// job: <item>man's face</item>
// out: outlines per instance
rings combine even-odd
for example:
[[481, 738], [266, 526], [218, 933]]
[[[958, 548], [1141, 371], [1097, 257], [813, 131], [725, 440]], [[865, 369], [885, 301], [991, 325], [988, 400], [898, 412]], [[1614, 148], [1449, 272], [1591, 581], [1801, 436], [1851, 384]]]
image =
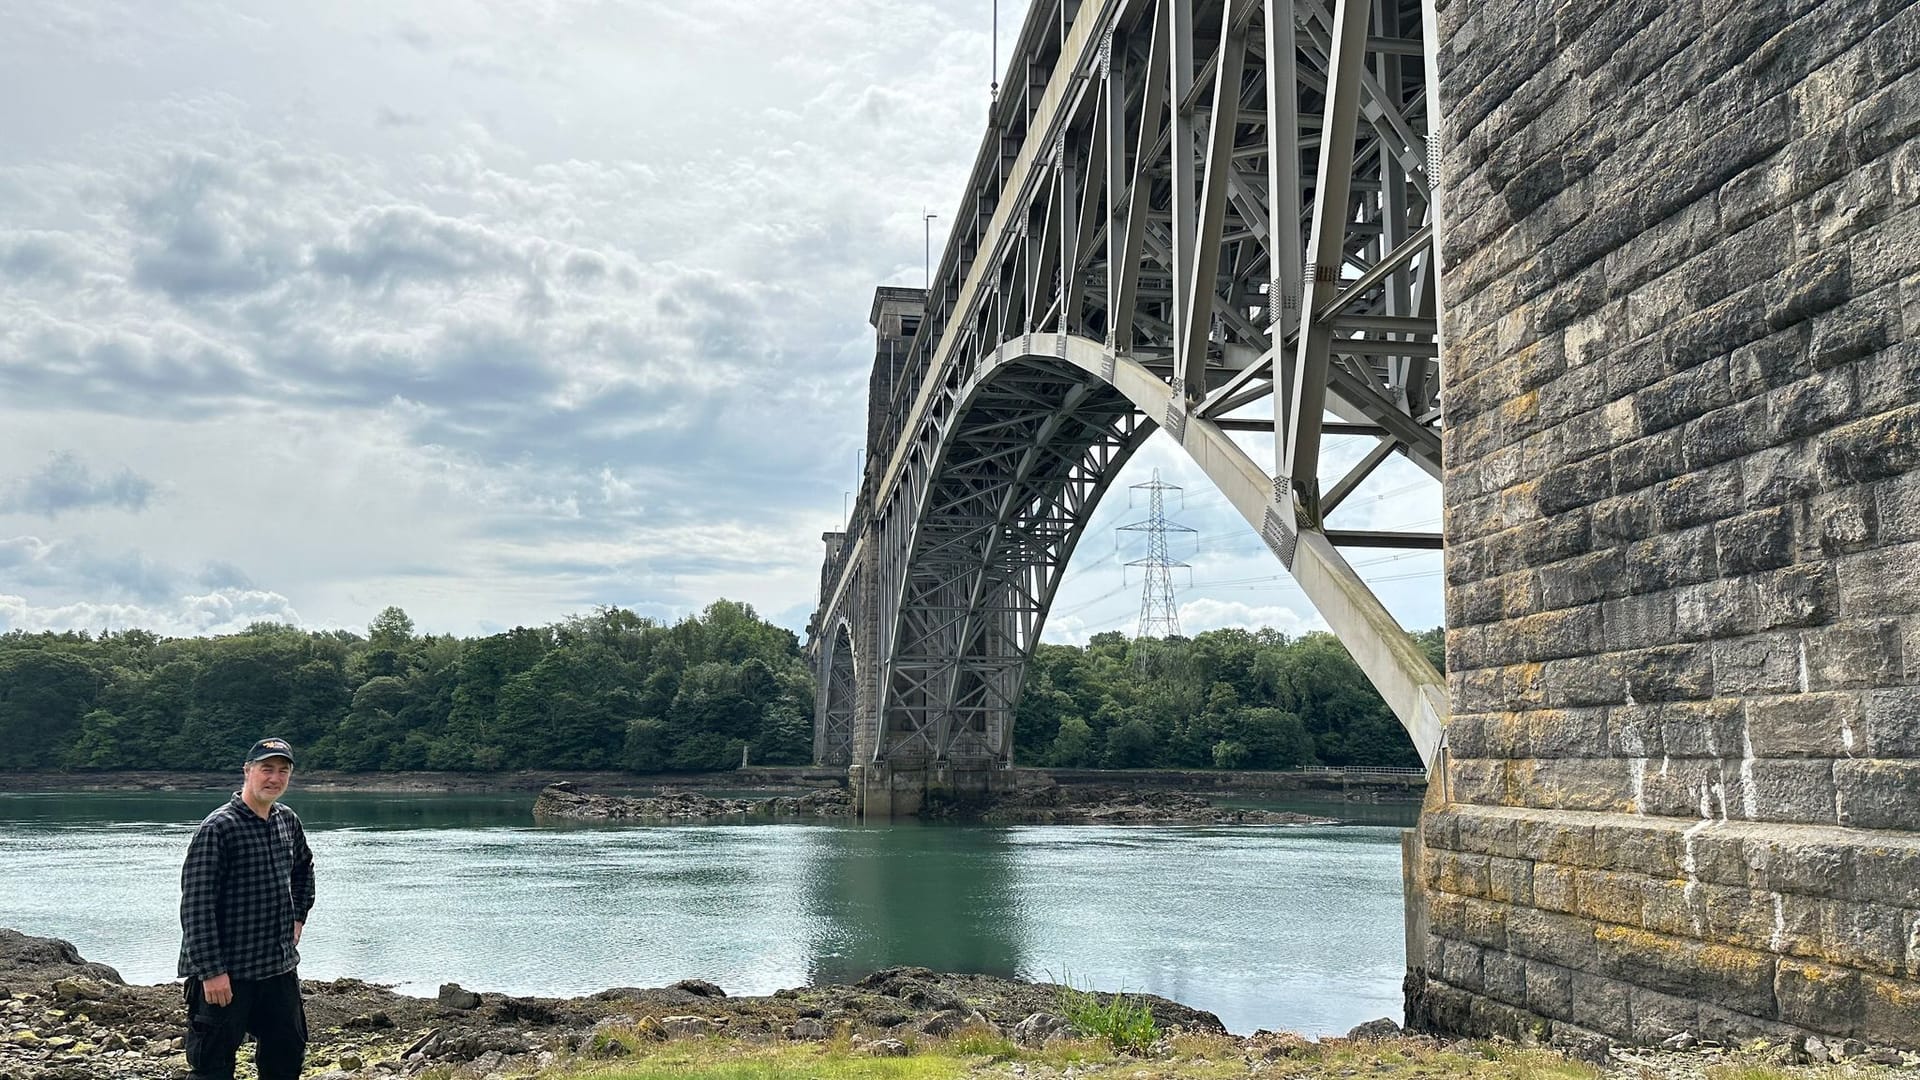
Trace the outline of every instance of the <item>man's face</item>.
[[253, 802], [273, 803], [283, 794], [291, 779], [292, 765], [288, 759], [281, 757], [271, 757], [246, 765], [244, 769], [243, 795]]

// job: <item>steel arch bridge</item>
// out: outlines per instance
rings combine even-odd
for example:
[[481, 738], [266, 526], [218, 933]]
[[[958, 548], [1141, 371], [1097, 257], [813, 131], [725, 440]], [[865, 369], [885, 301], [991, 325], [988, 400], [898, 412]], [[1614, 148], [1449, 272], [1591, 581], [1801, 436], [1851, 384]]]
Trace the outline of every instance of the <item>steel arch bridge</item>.
[[[1340, 553], [1342, 547], [1438, 548], [1438, 535], [1340, 530], [1330, 522], [1355, 488], [1395, 452], [1440, 478], [1438, 226], [1427, 140], [1436, 76], [1430, 0], [1039, 0], [1029, 10], [930, 291], [882, 287], [871, 312], [878, 343], [870, 388], [866, 472], [846, 531], [826, 534], [827, 556], [808, 646], [817, 668], [816, 759], [851, 766], [864, 814], [909, 813], [929, 785], [990, 787], [1011, 763], [1011, 729], [1023, 675], [1067, 563], [1094, 507], [1127, 459], [1156, 428], [1176, 441], [1264, 539], [1380, 691], [1430, 766], [1440, 754], [1448, 709], [1444, 681]], [[1359, 463], [1323, 484], [1320, 447], [1329, 433], [1375, 439]], [[1242, 446], [1271, 438], [1271, 469]]]

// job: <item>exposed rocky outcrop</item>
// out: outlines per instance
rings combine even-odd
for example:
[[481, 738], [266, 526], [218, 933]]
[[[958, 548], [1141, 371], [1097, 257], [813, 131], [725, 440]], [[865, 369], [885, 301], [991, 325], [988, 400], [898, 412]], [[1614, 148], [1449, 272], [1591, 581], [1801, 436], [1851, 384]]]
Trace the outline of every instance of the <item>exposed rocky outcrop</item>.
[[1335, 819], [1291, 812], [1217, 806], [1205, 798], [1182, 791], [1139, 790], [1109, 785], [1048, 785], [1015, 790], [981, 799], [931, 800], [921, 816], [934, 819], [1002, 824], [1336, 825]]
[[852, 799], [845, 789], [828, 789], [797, 796], [778, 796], [754, 799], [718, 798], [691, 791], [666, 791], [656, 796], [642, 797], [600, 795], [584, 792], [572, 782], [558, 782], [547, 786], [535, 801], [533, 811], [535, 818], [584, 820], [693, 823], [753, 820], [800, 820], [849, 817]]
[[[844, 1033], [861, 1035], [875, 1054], [893, 1052], [886, 1039], [948, 1033], [970, 1025], [1008, 1032], [1026, 1016], [1056, 1008], [1061, 987], [984, 976], [939, 974], [924, 968], [895, 968], [875, 973], [856, 983], [782, 990], [765, 997], [732, 997], [710, 982], [692, 979], [657, 988], [615, 988], [581, 998], [534, 998], [472, 991], [447, 983], [436, 998], [410, 997], [354, 978], [303, 982], [310, 1031], [309, 1076], [341, 1079], [417, 1072], [431, 1064], [455, 1065], [474, 1075], [532, 1071], [568, 1054], [595, 1052], [596, 1034], [615, 1029], [661, 1039], [721, 1034], [758, 1038], [821, 1039]], [[7, 1080], [162, 1080], [184, 1072], [182, 994], [179, 985], [127, 986], [107, 966], [89, 963], [67, 942], [0, 930], [0, 1078]], [[1165, 1028], [1218, 1033], [1224, 1030], [1215, 1015], [1152, 996], [1137, 996]]]

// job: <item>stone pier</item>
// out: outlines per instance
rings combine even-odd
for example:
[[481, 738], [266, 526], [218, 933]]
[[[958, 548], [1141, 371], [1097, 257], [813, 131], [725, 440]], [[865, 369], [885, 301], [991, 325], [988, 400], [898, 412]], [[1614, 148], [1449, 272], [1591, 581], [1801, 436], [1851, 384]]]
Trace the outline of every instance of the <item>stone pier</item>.
[[1920, 5], [1866, 0], [1690, 0], [1680, 3], [1441, 0], [1446, 342], [1449, 760], [1419, 838], [1427, 942], [1408, 986], [1411, 1019], [1449, 1032], [1596, 1033], [1647, 1042], [1685, 1031], [1707, 1038], [1807, 1032], [1920, 1048], [1920, 471]]

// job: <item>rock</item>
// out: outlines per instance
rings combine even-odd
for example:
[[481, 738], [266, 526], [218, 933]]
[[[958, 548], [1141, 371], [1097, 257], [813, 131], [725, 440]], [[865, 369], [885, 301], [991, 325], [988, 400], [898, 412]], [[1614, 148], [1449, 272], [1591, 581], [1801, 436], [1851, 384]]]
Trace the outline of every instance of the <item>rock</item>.
[[53, 985], [55, 1000], [63, 1002], [90, 1001], [98, 1000], [104, 996], [104, 988], [91, 980], [79, 978], [67, 978], [56, 981]]
[[448, 983], [441, 986], [438, 993], [437, 1000], [440, 1005], [450, 1008], [465, 1011], [476, 1009], [482, 1004], [481, 995], [463, 988], [457, 983]]
[[1820, 1037], [1809, 1035], [1805, 1039], [1800, 1049], [1807, 1061], [1813, 1064], [1827, 1064], [1831, 1059], [1827, 1045]]
[[845, 817], [851, 814], [851, 794], [844, 787], [811, 792], [805, 795], [750, 799], [722, 799], [685, 791], [663, 791], [654, 797], [640, 798], [595, 795], [582, 792], [572, 782], [558, 782], [547, 786], [536, 800], [533, 810], [535, 818], [563, 818], [597, 820], [673, 821], [720, 821], [750, 818], [770, 820], [796, 818]]
[[342, 1069], [349, 1071], [356, 1071], [364, 1067], [364, 1061], [357, 1053], [347, 1052], [340, 1055], [338, 1063]]
[[[1567, 1059], [1603, 1066], [1611, 1063], [1611, 1041], [1599, 1035], [1587, 1035], [1567, 1040], [1560, 1048]], [[1472, 1048], [1469, 1044], [1463, 1052], [1472, 1053]], [[1453, 1049], [1461, 1048], [1461, 1043], [1455, 1043]]]
[[828, 1035], [826, 1027], [817, 1019], [803, 1017], [796, 1020], [791, 1026], [789, 1033], [792, 1039], [807, 1041], [818, 1041], [826, 1039]]
[[1867, 1061], [1873, 1064], [1888, 1066], [1898, 1066], [1902, 1064], [1902, 1056], [1900, 1052], [1891, 1048], [1881, 1047], [1876, 1047], [1866, 1051], [1864, 1056]]
[[1698, 1044], [1698, 1040], [1692, 1033], [1683, 1031], [1667, 1038], [1659, 1044], [1662, 1049], [1670, 1051], [1684, 1051], [1694, 1049]]
[[1383, 1017], [1360, 1024], [1349, 1030], [1345, 1038], [1352, 1040], [1377, 1040], [1398, 1037], [1401, 1033], [1400, 1025], [1391, 1019]]
[[377, 1010], [370, 1013], [357, 1015], [348, 1019], [342, 1026], [348, 1030], [381, 1030], [394, 1028], [395, 1024], [390, 1014], [383, 1010]]
[[1029, 1047], [1042, 1047], [1052, 1038], [1070, 1034], [1070, 1026], [1064, 1018], [1049, 1013], [1037, 1012], [1028, 1015], [1015, 1025], [1011, 1036], [1018, 1045]]
[[[1841, 1059], [1849, 1059], [1858, 1057], [1865, 1053], [1867, 1048], [1861, 1040], [1849, 1038], [1842, 1041], [1838, 1048], [1837, 1057]], [[1833, 1053], [1832, 1047], [1829, 1053]]]
[[725, 991], [715, 984], [705, 980], [697, 979], [686, 979], [671, 984], [670, 989], [679, 990], [700, 998], [710, 998], [723, 999], [727, 997]]
[[671, 1037], [677, 1038], [698, 1037], [716, 1034], [721, 1030], [721, 1025], [710, 1018], [689, 1015], [661, 1017], [659, 1021], [664, 1031]]
[[878, 1057], [895, 1057], [908, 1056], [911, 1052], [909, 1047], [900, 1040], [892, 1038], [881, 1038], [868, 1043], [863, 1047], [864, 1051], [870, 1055]]
[[428, 1053], [440, 1037], [441, 1029], [434, 1028], [429, 1030], [418, 1038], [403, 1051], [401, 1056], [405, 1058], [417, 1053]]
[[948, 1009], [937, 1013], [921, 1022], [916, 1029], [922, 1033], [934, 1037], [944, 1037], [967, 1026], [986, 1023], [986, 1018], [979, 1013], [964, 1009]]

